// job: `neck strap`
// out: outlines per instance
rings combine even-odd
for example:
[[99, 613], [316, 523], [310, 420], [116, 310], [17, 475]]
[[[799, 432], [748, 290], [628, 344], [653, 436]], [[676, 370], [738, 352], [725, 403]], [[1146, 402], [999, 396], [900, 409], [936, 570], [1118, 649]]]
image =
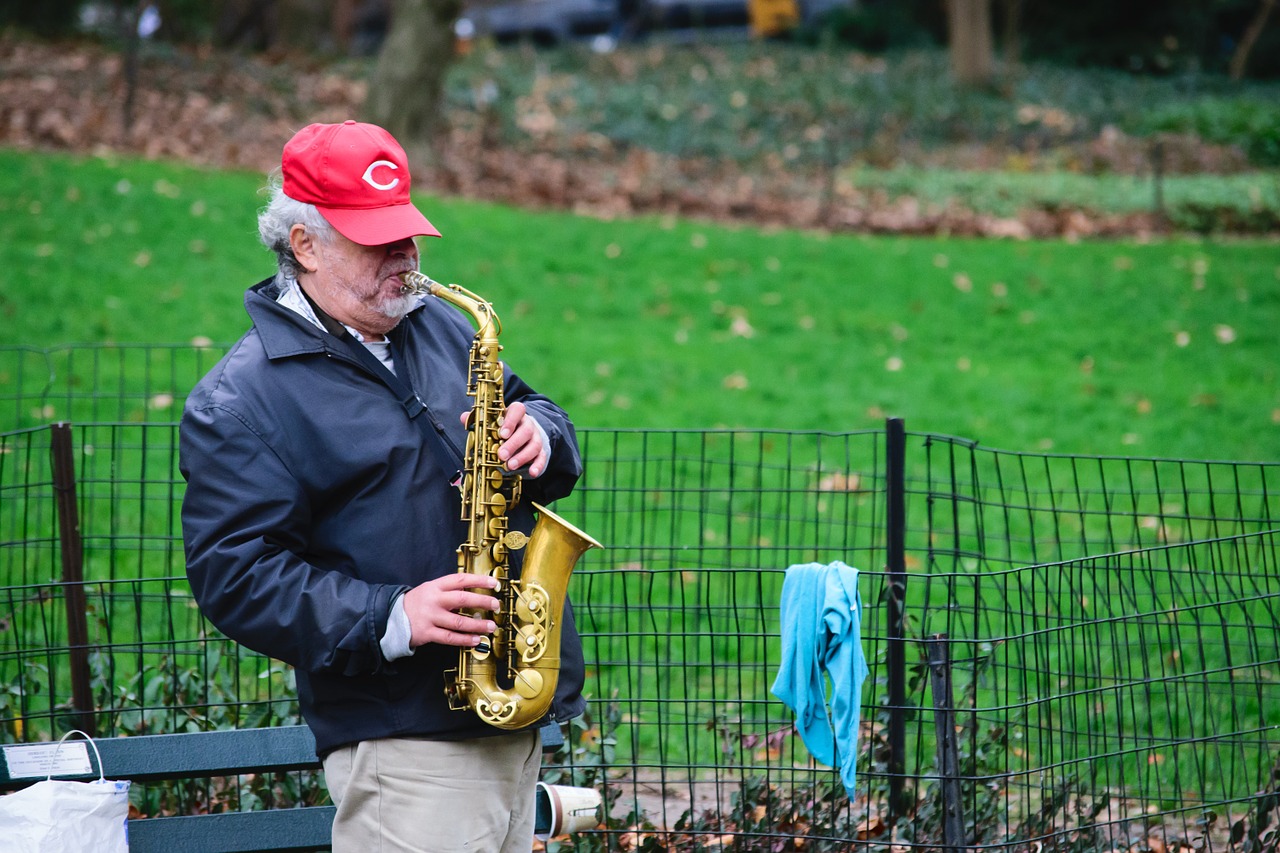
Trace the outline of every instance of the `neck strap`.
[[[324, 327], [343, 344], [357, 362], [381, 381], [396, 397], [409, 419], [417, 425], [435, 455], [443, 471], [453, 472], [450, 483], [460, 482], [463, 459], [448, 439], [443, 425], [418, 395], [409, 382], [390, 370], [340, 323], [325, 312], [299, 283], [299, 288]], [[408, 376], [408, 365], [393, 336], [387, 335], [394, 362], [400, 366], [400, 371]]]

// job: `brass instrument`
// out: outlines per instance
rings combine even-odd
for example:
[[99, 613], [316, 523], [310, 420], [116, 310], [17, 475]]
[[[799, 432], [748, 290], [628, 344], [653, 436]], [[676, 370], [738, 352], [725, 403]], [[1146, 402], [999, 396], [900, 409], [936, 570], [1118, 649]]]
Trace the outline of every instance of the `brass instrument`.
[[[500, 424], [505, 410], [503, 364], [499, 361], [501, 324], [490, 303], [457, 284], [442, 285], [417, 271], [402, 273], [403, 293], [435, 296], [467, 313], [477, 328], [470, 353], [468, 395], [475, 398], [468, 426], [462, 483], [462, 519], [467, 525], [467, 539], [457, 548], [459, 572], [497, 577], [500, 608], [492, 617], [498, 628], [475, 648], [460, 648], [458, 667], [445, 672], [446, 691], [451, 709], [472, 709], [485, 722], [500, 729], [517, 730], [536, 724], [547, 712], [554, 697], [560, 669], [561, 619], [570, 575], [581, 554], [600, 543], [536, 502], [532, 503], [539, 516], [530, 536], [508, 528], [507, 511], [519, 502], [521, 478], [511, 475], [498, 457]], [[508, 552], [528, 547], [519, 581], [508, 578]], [[472, 611], [467, 614], [488, 619], [488, 612]]]

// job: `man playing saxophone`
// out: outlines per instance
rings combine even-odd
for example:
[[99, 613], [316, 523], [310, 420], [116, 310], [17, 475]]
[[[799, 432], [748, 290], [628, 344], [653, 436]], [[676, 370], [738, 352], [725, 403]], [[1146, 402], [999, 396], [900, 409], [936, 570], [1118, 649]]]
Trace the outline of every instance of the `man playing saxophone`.
[[[351, 121], [307, 126], [286, 143], [269, 202], [258, 218], [261, 239], [276, 255], [277, 273], [248, 289], [244, 301], [253, 326], [194, 389], [183, 412], [179, 464], [188, 485], [181, 512], [189, 576], [197, 602], [214, 625], [237, 642], [294, 666], [302, 714], [314, 733], [337, 814], [333, 834], [335, 853], [358, 850], [523, 853], [531, 849], [541, 741], [529, 726], [500, 729], [468, 711], [451, 710], [445, 676], [471, 653], [480, 659], [504, 630], [503, 597], [511, 585], [460, 560], [460, 543], [469, 541], [459, 487], [466, 479], [472, 324], [448, 303], [407, 288], [405, 275], [418, 268], [417, 237], [440, 235], [411, 201], [408, 163], [402, 147], [381, 127]], [[536, 506], [568, 495], [582, 471], [573, 425], [563, 410], [496, 361], [503, 405], [492, 424], [495, 464], [520, 475], [520, 500], [503, 506], [502, 523], [512, 532], [531, 534]], [[585, 711], [581, 646], [567, 600], [558, 616], [559, 676], [549, 713], [562, 721]], [[517, 576], [521, 557], [516, 539], [503, 557]]]

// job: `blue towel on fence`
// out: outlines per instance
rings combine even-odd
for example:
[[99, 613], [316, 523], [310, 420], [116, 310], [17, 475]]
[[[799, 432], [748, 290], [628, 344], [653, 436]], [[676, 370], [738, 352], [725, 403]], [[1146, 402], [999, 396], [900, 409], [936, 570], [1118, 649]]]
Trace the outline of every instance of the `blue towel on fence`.
[[[857, 587], [858, 570], [836, 561], [828, 565], [810, 564], [794, 565], [786, 570], [781, 599], [782, 660], [771, 691], [796, 713], [798, 732], [813, 757], [823, 764], [839, 768], [846, 791], [853, 797], [856, 769], [861, 690], [868, 671], [861, 643], [862, 602]], [[830, 701], [823, 673], [830, 679]]]

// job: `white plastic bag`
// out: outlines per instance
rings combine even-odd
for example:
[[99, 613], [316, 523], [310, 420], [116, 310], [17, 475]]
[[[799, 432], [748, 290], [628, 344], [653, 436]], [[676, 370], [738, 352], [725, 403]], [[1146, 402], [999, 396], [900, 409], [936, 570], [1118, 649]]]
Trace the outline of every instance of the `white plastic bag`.
[[99, 754], [99, 779], [89, 782], [46, 779], [26, 788], [0, 798], [0, 847], [13, 853], [128, 853], [127, 830], [129, 781], [106, 781]]

